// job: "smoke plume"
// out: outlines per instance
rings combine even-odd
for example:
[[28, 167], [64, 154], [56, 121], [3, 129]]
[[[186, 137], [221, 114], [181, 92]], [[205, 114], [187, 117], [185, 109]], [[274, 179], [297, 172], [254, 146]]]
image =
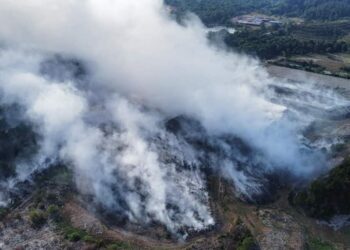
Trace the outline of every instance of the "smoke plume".
[[[322, 164], [317, 150], [305, 146], [301, 132], [317, 118], [315, 114], [346, 104], [326, 90], [319, 94], [306, 89], [307, 97], [294, 91], [292, 96], [285, 94], [282, 98], [276, 87], [290, 88], [294, 87], [271, 78], [256, 60], [215, 48], [207, 42], [205, 27], [194, 17], [181, 26], [170, 18], [161, 0], [88, 0], [84, 1], [30, 0], [24, 1], [0, 0], [0, 39], [2, 46], [0, 53], [0, 100], [3, 105], [17, 104], [24, 108], [24, 118], [32, 123], [40, 136], [38, 152], [29, 164], [17, 164], [17, 176], [3, 181], [2, 186], [8, 189], [17, 182], [27, 179], [36, 171], [46, 168], [56, 160], [64, 161], [73, 168], [78, 189], [84, 194], [92, 195], [96, 203], [121, 214], [136, 223], [158, 222], [166, 226], [168, 230], [175, 233], [184, 228], [203, 230], [215, 223], [209, 207], [209, 197], [206, 188], [205, 170], [209, 168], [231, 181], [237, 193], [249, 199], [264, 189], [264, 174], [282, 170], [305, 179], [315, 173]], [[0, 194], [0, 202], [6, 202], [4, 189]]]

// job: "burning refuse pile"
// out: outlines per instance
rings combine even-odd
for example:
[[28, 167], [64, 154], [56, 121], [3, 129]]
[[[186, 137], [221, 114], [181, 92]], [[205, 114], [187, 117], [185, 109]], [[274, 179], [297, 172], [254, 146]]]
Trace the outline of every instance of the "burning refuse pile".
[[[252, 202], [263, 201], [274, 192], [274, 183], [268, 180], [277, 176], [286, 176], [305, 180], [322, 171], [325, 164], [319, 148], [310, 146], [303, 133], [309, 124], [317, 120], [315, 113], [349, 104], [330, 90], [321, 91], [315, 96], [313, 88], [304, 89], [304, 95], [287, 85], [293, 96], [284, 93], [287, 83], [277, 82], [268, 75], [258, 62], [240, 55], [226, 53], [208, 45], [205, 28], [194, 18], [184, 26], [179, 25], [169, 17], [160, 0], [125, 1], [119, 0], [113, 2], [105, 0], [76, 1], [34, 0], [19, 3], [9, 0], [0, 0], [0, 37], [4, 45], [0, 51], [0, 101], [2, 107], [17, 105], [21, 111], [18, 116], [29, 125], [36, 137], [37, 148], [26, 162], [15, 162], [13, 174], [1, 178], [0, 204], [7, 204], [7, 193], [18, 184], [58, 162], [71, 166], [79, 193], [91, 197], [93, 203], [109, 211], [116, 211], [132, 223], [147, 224], [155, 222], [165, 226], [169, 232], [185, 236], [184, 228], [190, 231], [201, 231], [216, 223], [210, 208], [207, 187], [207, 175], [213, 174], [225, 177], [233, 186], [238, 197]], [[313, 106], [306, 110], [299, 104], [307, 102]], [[279, 91], [270, 88], [279, 85]]]

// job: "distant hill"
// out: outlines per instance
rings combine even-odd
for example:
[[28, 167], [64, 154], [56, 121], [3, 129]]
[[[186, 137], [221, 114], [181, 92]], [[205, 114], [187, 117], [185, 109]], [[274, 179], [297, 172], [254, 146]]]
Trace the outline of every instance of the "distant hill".
[[302, 17], [307, 19], [330, 20], [336, 20], [342, 18], [350, 17], [350, 0], [275, 0], [270, 7], [270, 12], [273, 14], [278, 14], [282, 15]]
[[233, 16], [242, 15], [250, 12], [257, 11], [268, 14], [279, 15], [283, 15], [293, 17], [300, 17], [308, 19], [323, 20], [338, 20], [338, 19], [350, 17], [350, 0], [165, 0], [166, 4], [176, 7], [179, 12], [189, 11], [195, 13], [207, 24], [224, 24], [230, 20]]

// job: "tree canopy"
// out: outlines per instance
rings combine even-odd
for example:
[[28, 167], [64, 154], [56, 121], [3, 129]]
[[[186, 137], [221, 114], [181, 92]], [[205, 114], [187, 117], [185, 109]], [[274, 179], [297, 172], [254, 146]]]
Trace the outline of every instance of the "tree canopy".
[[205, 24], [226, 24], [232, 17], [249, 13], [253, 11], [259, 11], [267, 14], [282, 15], [293, 17], [299, 17], [316, 20], [336, 20], [342, 18], [350, 17], [350, 0], [257, 0], [179, 0], [164, 0], [166, 4], [176, 7], [179, 12], [189, 11], [198, 15]]

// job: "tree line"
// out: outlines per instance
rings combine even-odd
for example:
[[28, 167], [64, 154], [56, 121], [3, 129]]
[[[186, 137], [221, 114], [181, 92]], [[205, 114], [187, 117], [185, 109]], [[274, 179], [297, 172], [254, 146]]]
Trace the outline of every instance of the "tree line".
[[217, 24], [224, 25], [228, 23], [232, 17], [249, 13], [253, 11], [258, 11], [266, 14], [277, 15], [283, 15], [293, 17], [301, 17], [314, 20], [338, 20], [338, 19], [350, 17], [350, 0], [258, 0], [203, 0], [197, 1], [193, 0], [164, 0], [166, 4], [177, 8], [178, 13], [183, 13], [187, 11], [197, 14], [206, 25], [213, 25]]
[[282, 31], [266, 32], [266, 30], [241, 30], [232, 35], [227, 33], [224, 40], [227, 46], [233, 48], [237, 51], [247, 53], [251, 55], [257, 56], [262, 59], [269, 59], [280, 56], [302, 55], [312, 53], [334, 53], [347, 52], [349, 48], [348, 44], [343, 41], [333, 41], [329, 42], [322, 40], [312, 40], [302, 41], [295, 38], [291, 35]]

